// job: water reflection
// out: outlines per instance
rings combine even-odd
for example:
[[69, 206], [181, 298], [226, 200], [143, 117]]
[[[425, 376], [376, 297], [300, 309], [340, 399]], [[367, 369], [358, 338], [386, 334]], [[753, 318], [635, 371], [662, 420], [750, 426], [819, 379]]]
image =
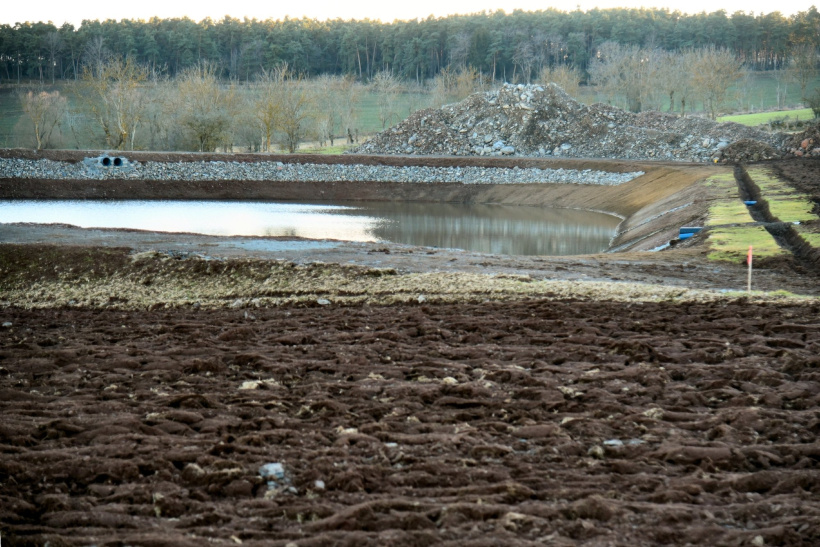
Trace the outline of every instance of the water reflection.
[[524, 255], [559, 255], [596, 253], [605, 249], [620, 220], [613, 216], [585, 211], [514, 206], [392, 202], [358, 202], [307, 204], [258, 202], [160, 201], [0, 201], [0, 222], [66, 223], [84, 227], [128, 228], [166, 232], [185, 232], [215, 235], [255, 235], [355, 241], [387, 241], [415, 245], [462, 249], [497, 254]]
[[383, 203], [378, 206], [379, 221], [371, 231], [380, 240], [416, 245], [463, 249], [496, 254], [525, 255], [560, 255], [596, 253], [606, 249], [619, 221], [616, 217], [587, 211], [516, 206], [406, 203]]

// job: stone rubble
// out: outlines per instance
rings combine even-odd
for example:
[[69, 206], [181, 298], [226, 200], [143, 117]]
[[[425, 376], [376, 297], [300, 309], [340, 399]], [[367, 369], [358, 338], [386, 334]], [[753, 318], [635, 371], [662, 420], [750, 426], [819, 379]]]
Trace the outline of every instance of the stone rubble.
[[649, 112], [635, 114], [604, 104], [585, 105], [573, 99], [556, 85], [505, 85], [498, 90], [474, 94], [459, 103], [418, 111], [394, 127], [382, 132], [349, 153], [362, 154], [408, 154], [431, 155], [559, 157], [686, 161], [695, 162], [736, 161], [742, 157], [753, 161], [783, 157], [786, 153], [788, 134], [769, 133], [731, 122], [719, 123], [699, 117]]
[[108, 180], [112, 179], [143, 180], [230, 181], [280, 181], [313, 182], [363, 181], [376, 182], [490, 184], [559, 183], [610, 185], [622, 184], [642, 175], [641, 171], [622, 173], [593, 170], [478, 167], [452, 167], [316, 164], [269, 162], [130, 162], [124, 163], [122, 168], [99, 168], [95, 161], [72, 163], [48, 160], [0, 159], [0, 178], [60, 180]]
[[786, 146], [788, 153], [795, 157], [820, 157], [820, 120], [818, 120], [803, 131], [792, 135]]

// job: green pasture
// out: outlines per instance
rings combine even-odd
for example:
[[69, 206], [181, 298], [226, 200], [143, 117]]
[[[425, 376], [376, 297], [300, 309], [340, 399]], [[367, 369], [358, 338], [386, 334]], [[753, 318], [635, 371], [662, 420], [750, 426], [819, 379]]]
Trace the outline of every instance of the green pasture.
[[718, 117], [718, 121], [725, 122], [735, 122], [744, 125], [754, 127], [780, 121], [785, 122], [808, 121], [814, 118], [813, 111], [809, 108], [795, 109], [789, 110], [733, 115]]
[[16, 146], [17, 138], [15, 132], [15, 128], [22, 113], [17, 95], [15, 90], [9, 86], [2, 86], [0, 89], [0, 147], [12, 147]]
[[[793, 82], [778, 82], [777, 75], [771, 71], [748, 72], [748, 75], [729, 88], [724, 112], [762, 112], [801, 107], [803, 106], [804, 98], [799, 85]], [[806, 96], [811, 96], [820, 85], [820, 76], [806, 86]], [[780, 104], [778, 104], [778, 88], [780, 96]]]

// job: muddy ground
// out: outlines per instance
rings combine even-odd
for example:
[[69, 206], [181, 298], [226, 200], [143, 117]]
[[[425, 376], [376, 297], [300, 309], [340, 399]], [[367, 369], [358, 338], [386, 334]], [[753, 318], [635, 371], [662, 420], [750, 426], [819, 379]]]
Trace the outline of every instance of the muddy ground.
[[[180, 545], [646, 545], [820, 545], [820, 304], [817, 272], [789, 258], [760, 265], [754, 288], [806, 295], [738, 293], [745, 285], [744, 265], [709, 261], [698, 237], [670, 251], [571, 257], [508, 257], [380, 244], [316, 243], [238, 238], [226, 239], [70, 228], [4, 225], [0, 252], [0, 529], [3, 545], [175, 546]], [[782, 171], [813, 188], [813, 175], [789, 163]]]
[[[506, 303], [218, 310], [125, 311], [76, 309], [4, 310], [0, 349], [0, 478], [0, 516], [6, 545], [201, 545], [205, 543], [275, 545], [817, 545], [820, 541], [820, 412], [820, 306], [729, 303], [674, 304], [526, 300]], [[281, 463], [284, 475], [274, 480], [260, 476], [261, 466]]]

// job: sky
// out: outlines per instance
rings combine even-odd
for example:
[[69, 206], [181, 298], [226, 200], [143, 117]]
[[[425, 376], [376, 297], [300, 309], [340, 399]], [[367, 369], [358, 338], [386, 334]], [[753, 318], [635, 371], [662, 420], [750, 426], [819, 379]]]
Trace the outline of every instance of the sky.
[[465, 14], [502, 9], [508, 12], [518, 9], [532, 11], [550, 8], [569, 11], [579, 8], [584, 11], [595, 8], [632, 7], [666, 8], [687, 13], [713, 12], [723, 8], [729, 14], [738, 11], [757, 14], [778, 11], [787, 16], [800, 11], [807, 11], [810, 6], [820, 4], [820, 0], [798, 0], [781, 4], [768, 0], [491, 0], [444, 0], [382, 1], [299, 0], [295, 1], [223, 0], [84, 0], [77, 2], [62, 0], [48, 0], [34, 1], [6, 0], [0, 14], [0, 24], [14, 24], [18, 22], [50, 21], [59, 26], [66, 22], [79, 26], [83, 19], [97, 20], [116, 19], [148, 19], [153, 16], [168, 18], [186, 16], [196, 21], [209, 17], [216, 20], [228, 15], [238, 18], [275, 19], [308, 17], [314, 19], [377, 19], [387, 23], [396, 20], [424, 19], [430, 15], [438, 17], [459, 13]]

